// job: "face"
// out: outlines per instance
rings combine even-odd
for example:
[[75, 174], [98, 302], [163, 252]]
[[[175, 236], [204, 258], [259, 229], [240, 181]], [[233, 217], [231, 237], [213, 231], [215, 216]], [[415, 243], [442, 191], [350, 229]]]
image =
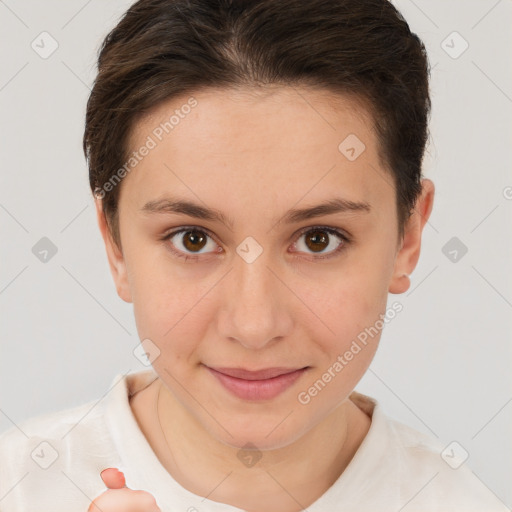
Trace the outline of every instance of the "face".
[[[398, 239], [395, 193], [391, 177], [381, 165], [369, 115], [356, 101], [322, 91], [281, 87], [258, 92], [251, 90], [208, 90], [178, 98], [161, 105], [137, 123], [130, 137], [130, 148], [141, 156], [120, 185], [119, 218], [122, 252], [110, 243], [100, 220], [119, 296], [133, 304], [139, 338], [152, 340], [153, 367], [182, 408], [216, 439], [238, 448], [249, 441], [263, 449], [282, 447], [301, 437], [343, 403], [367, 369], [375, 353], [381, 331], [362, 342], [364, 331], [382, 324], [388, 293], [401, 293], [408, 288], [403, 274], [411, 272], [418, 258], [421, 229], [431, 210], [427, 199], [420, 216], [414, 218], [404, 241]], [[278, 368], [274, 373], [237, 374], [235, 370], [257, 371]], [[172, 128], [161, 129], [177, 110]]]

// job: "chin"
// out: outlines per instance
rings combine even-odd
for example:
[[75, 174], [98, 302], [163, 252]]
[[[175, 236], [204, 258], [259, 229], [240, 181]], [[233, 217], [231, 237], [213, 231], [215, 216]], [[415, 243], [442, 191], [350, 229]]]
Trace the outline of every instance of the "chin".
[[[222, 424], [226, 430], [215, 424], [212, 429], [208, 429], [211, 435], [221, 442], [238, 450], [275, 450], [284, 448], [301, 438], [308, 431], [303, 422], [300, 427], [293, 425], [291, 419], [292, 413], [289, 419], [285, 419], [286, 415], [281, 415], [277, 420], [274, 418], [265, 421], [260, 418], [257, 420], [252, 419], [246, 422], [238, 422], [235, 424], [227, 418]], [[296, 417], [293, 421], [297, 421]]]

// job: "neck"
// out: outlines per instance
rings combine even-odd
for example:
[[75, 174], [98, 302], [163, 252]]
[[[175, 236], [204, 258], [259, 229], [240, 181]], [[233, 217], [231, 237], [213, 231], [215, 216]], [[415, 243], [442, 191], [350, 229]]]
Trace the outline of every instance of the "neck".
[[250, 512], [293, 512], [302, 510], [318, 499], [337, 479], [348, 465], [368, 431], [371, 421], [350, 399], [345, 400], [321, 422], [299, 439], [287, 446], [254, 454], [261, 457], [255, 465], [241, 463], [239, 449], [220, 442], [211, 436], [171, 394], [158, 378], [155, 414], [159, 432], [155, 441], [155, 452], [166, 469], [177, 482], [189, 491], [214, 501], [226, 503]]

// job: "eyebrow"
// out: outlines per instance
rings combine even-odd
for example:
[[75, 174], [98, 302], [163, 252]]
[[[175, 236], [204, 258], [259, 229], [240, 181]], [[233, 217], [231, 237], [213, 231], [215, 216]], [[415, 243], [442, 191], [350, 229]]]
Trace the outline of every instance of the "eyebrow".
[[[202, 206], [196, 203], [187, 200], [175, 198], [165, 198], [160, 200], [148, 201], [141, 209], [142, 212], [147, 213], [170, 214], [174, 213], [183, 214], [192, 217], [205, 220], [217, 221], [233, 229], [233, 220], [227, 217], [219, 210]], [[317, 205], [300, 209], [291, 209], [276, 223], [295, 223], [321, 216], [339, 213], [369, 213], [371, 210], [371, 205], [366, 202], [358, 202], [340, 198], [333, 198]]]

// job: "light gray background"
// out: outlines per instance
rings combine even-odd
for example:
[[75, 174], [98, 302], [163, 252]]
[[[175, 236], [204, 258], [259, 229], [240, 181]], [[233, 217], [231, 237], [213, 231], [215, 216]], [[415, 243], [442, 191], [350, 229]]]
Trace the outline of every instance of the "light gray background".
[[[470, 454], [467, 464], [502, 501], [512, 507], [512, 440], [512, 378], [511, 371], [512, 295], [512, 199], [511, 147], [512, 89], [512, 2], [508, 0], [403, 0], [395, 2], [412, 28], [426, 43], [432, 66], [432, 139], [425, 162], [425, 175], [436, 183], [435, 209], [424, 231], [422, 255], [407, 293], [389, 296], [389, 304], [398, 299], [405, 309], [385, 328], [377, 356], [357, 389], [379, 399], [388, 415], [438, 438], [446, 445], [455, 440]], [[25, 1], [0, 0], [0, 28], [2, 33], [0, 95], [1, 134], [0, 236], [2, 249], [0, 271], [1, 354], [0, 365], [0, 432], [35, 415], [71, 407], [104, 396], [116, 374], [146, 369], [131, 352], [139, 344], [131, 305], [123, 302], [116, 294], [96, 221], [81, 144], [85, 105], [95, 73], [96, 50], [105, 35], [132, 2], [119, 0]], [[40, 57], [30, 45], [44, 30], [58, 42], [58, 48], [47, 60]], [[40, 238], [47, 237], [59, 248], [57, 254], [44, 264], [31, 251]], [[442, 250], [456, 236], [469, 251], [453, 263]], [[452, 32], [457, 31], [470, 47], [455, 59], [465, 43]]]

